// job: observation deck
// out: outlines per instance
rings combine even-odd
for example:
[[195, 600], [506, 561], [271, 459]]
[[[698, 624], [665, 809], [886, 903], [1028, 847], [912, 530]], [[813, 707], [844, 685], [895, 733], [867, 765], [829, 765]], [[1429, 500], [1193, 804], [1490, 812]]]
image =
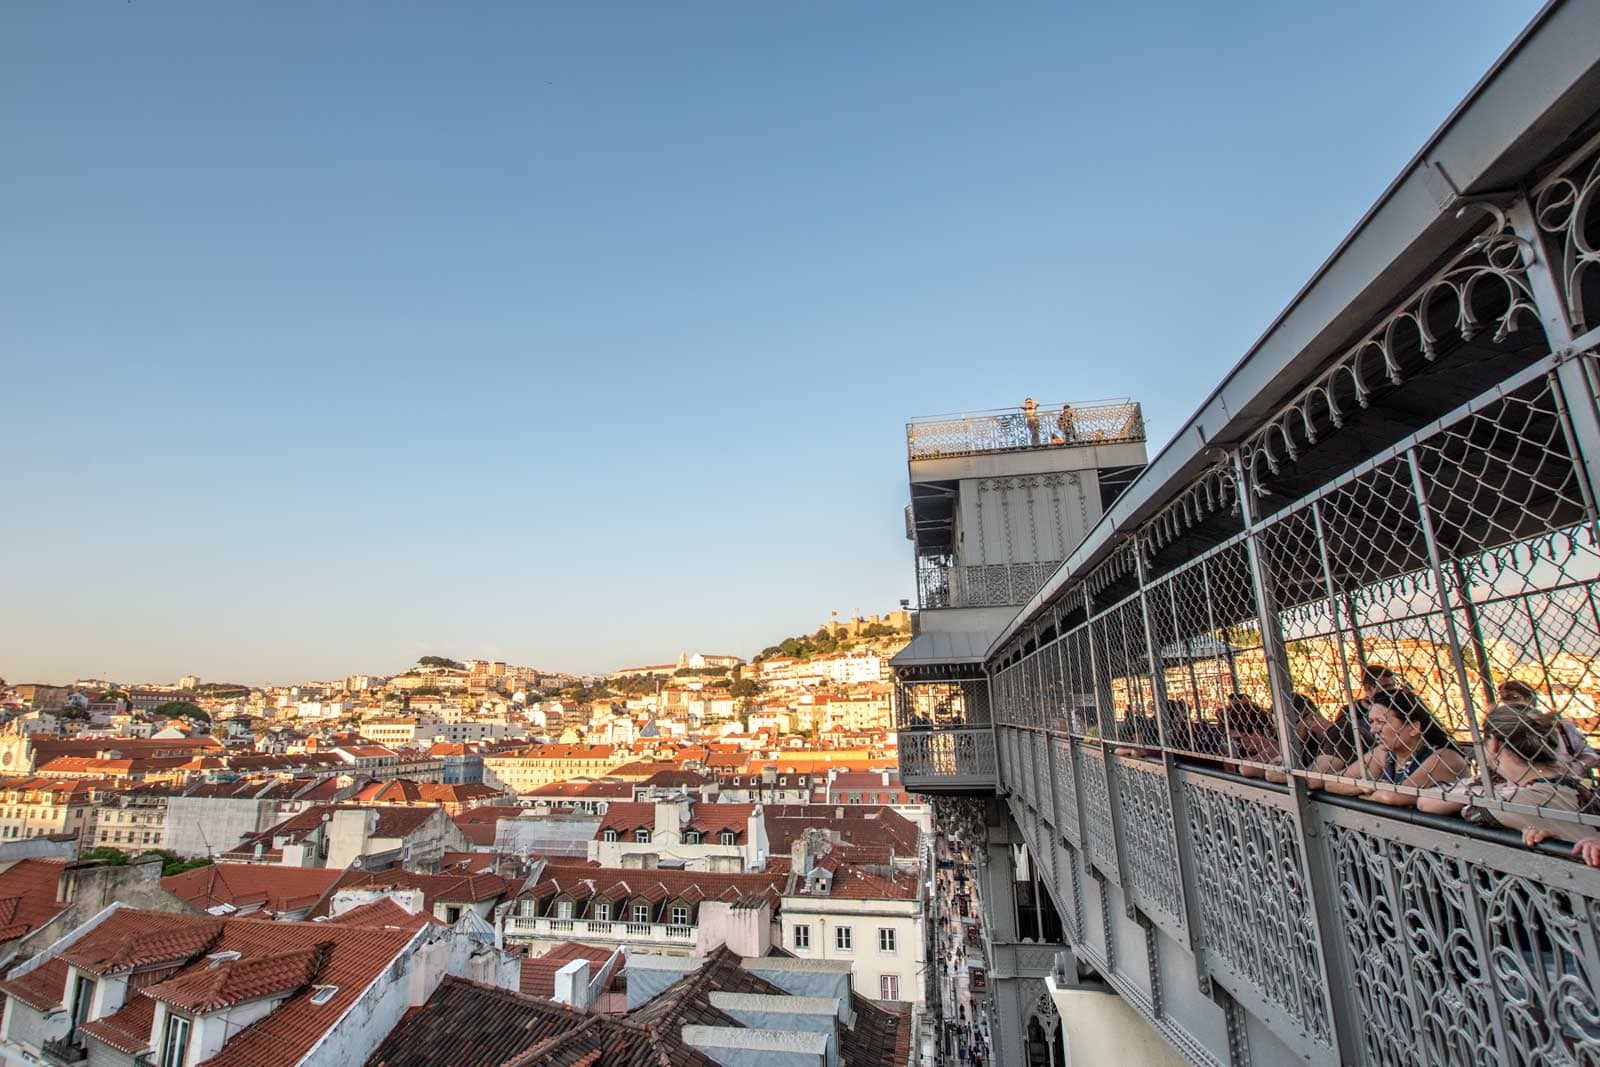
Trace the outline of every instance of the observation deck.
[[[1006, 561], [1036, 570], [983, 605], [1008, 615], [984, 640], [914, 642], [895, 662], [903, 782], [934, 797], [936, 818], [987, 870], [984, 906], [1004, 929], [1008, 893], [1038, 884], [1075, 966], [1057, 968], [1048, 985], [1003, 967], [1005, 945], [986, 944], [995, 1062], [1029, 1062], [1020, 1020], [1055, 1018], [1072, 1044], [1066, 989], [1082, 984], [1111, 989], [1184, 1060], [1199, 1064], [1600, 1063], [1600, 872], [1574, 858], [1571, 844], [1600, 834], [1585, 746], [1600, 748], [1600, 149], [1600, 3], [1554, 2], [1546, 8], [1167, 446], [1058, 554]], [[913, 495], [907, 523], [919, 557], [945, 542], [932, 485], [1015, 476], [938, 465], [1032, 462], [1070, 446], [1039, 443], [1021, 412], [983, 412], [969, 429], [953, 417], [908, 426]], [[953, 504], [951, 557], [918, 596], [924, 621], [975, 599], [956, 554], [978, 528]], [[1558, 716], [1534, 746], [1514, 730], [1537, 714]], [[1135, 409], [1119, 423], [1118, 448], [1144, 433]], [[1547, 829], [1553, 840], [1529, 848], [1519, 830]]]

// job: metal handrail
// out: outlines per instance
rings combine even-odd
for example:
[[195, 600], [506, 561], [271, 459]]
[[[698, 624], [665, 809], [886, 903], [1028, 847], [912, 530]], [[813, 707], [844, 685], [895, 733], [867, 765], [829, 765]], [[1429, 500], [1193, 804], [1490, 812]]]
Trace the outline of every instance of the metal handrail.
[[908, 455], [912, 460], [1079, 445], [1143, 442], [1146, 438], [1140, 404], [1124, 399], [1082, 405], [1057, 403], [1040, 405], [1031, 417], [1019, 407], [916, 418], [906, 424]]

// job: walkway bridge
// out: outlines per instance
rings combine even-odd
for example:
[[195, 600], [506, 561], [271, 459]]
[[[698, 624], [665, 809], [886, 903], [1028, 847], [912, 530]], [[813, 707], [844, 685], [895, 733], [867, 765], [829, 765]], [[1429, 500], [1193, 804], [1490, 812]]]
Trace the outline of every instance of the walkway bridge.
[[[1019, 1020], [1039, 1012], [1043, 992], [1104, 982], [1190, 1061], [1205, 1064], [1600, 1064], [1600, 873], [1572, 858], [1571, 842], [1600, 833], [1600, 816], [1503, 784], [1505, 745], [1486, 737], [1485, 717], [1507, 680], [1526, 684], [1540, 704], [1593, 737], [1600, 696], [1600, 79], [1600, 2], [1550, 3], [1252, 349], [988, 646], [972, 656], [898, 664], [903, 782], [937, 797], [940, 825], [957, 828], [985, 863], [997, 1063], [1028, 1062]], [[1463, 754], [1474, 820], [1416, 810], [1445, 795], [1445, 781], [1379, 788], [1387, 733], [1350, 731], [1355, 761], [1316, 762], [1315, 725], [1363, 698], [1363, 663], [1391, 668]], [[1011, 906], [1023, 875], [1045, 889], [1065, 955]], [[1554, 839], [1529, 848], [1515, 828], [1533, 821], [1555, 829]]]

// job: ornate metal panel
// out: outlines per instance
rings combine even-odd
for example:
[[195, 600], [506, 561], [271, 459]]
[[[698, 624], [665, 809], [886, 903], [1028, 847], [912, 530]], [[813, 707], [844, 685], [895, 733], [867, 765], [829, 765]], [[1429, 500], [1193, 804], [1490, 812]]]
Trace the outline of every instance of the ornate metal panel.
[[1185, 926], [1182, 884], [1179, 880], [1179, 862], [1176, 850], [1170, 794], [1163, 766], [1147, 764], [1137, 759], [1119, 759], [1117, 779], [1123, 832], [1135, 901], [1143, 908], [1154, 913], [1159, 920], [1179, 931]]
[[1600, 325], [1600, 244], [1600, 152], [1592, 140], [1538, 190], [1534, 204], [1538, 225], [1559, 269], [1557, 275], [1568, 321], [1576, 334]]
[[1553, 877], [1563, 866], [1543, 859], [1542, 870], [1530, 870], [1528, 855], [1493, 846], [1445, 851], [1404, 825], [1340, 810], [1332, 814], [1323, 832], [1341, 885], [1339, 921], [1362, 1017], [1365, 1063], [1423, 1065], [1490, 1062], [1527, 1065], [1600, 1063], [1600, 956], [1596, 947], [1600, 924], [1600, 880]]
[[1049, 813], [1053, 811], [1050, 771], [1045, 746], [1045, 738], [1042, 733], [1032, 732], [1028, 738], [1033, 775], [1035, 806], [1041, 813]]
[[1102, 752], [1097, 746], [1085, 745], [1079, 749], [1081, 760], [1079, 767], [1083, 801], [1088, 859], [1101, 873], [1115, 881], [1120, 877], [1111, 814], [1111, 801], [1105, 763]]
[[1076, 791], [1073, 744], [1066, 738], [1052, 738], [1054, 771], [1053, 797], [1057, 818], [1057, 830], [1076, 846], [1082, 843]]
[[1291, 812], [1277, 804], [1283, 797], [1261, 790], [1220, 788], [1201, 776], [1185, 773], [1181, 789], [1189, 831], [1200, 916], [1199, 942], [1211, 963], [1221, 962], [1261, 1000], [1283, 1010], [1314, 1042], [1331, 1049], [1332, 1035], [1328, 994], [1322, 978], [1321, 951], [1312, 914], [1295, 823]]

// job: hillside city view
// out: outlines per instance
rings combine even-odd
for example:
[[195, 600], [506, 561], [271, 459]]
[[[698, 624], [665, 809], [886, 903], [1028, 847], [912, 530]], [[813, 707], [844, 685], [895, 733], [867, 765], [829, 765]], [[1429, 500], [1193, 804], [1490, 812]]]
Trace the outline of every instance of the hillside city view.
[[8, 486], [0, 583], [0, 1065], [95, 1067], [1399, 1067], [1600, 1065], [1600, 0], [1418, 0], [1410, 5], [850, 6], [231, 5], [142, 0], [107, 7], [23, 2], [0, 10], [4, 353]]

